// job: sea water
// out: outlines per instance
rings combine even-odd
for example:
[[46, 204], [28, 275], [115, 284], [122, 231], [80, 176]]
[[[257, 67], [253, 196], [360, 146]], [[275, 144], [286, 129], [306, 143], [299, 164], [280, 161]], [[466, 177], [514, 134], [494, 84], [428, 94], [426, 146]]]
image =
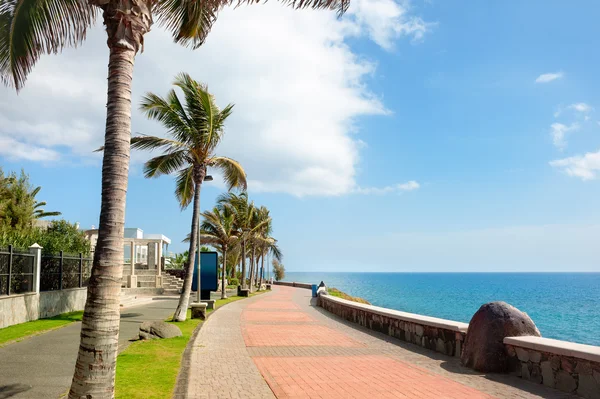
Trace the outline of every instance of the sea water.
[[544, 337], [600, 346], [600, 273], [349, 273], [287, 272], [285, 280], [317, 284], [323, 281], [330, 287], [335, 287], [351, 295], [365, 298], [374, 305], [414, 313], [463, 322], [467, 322], [482, 304], [493, 301], [504, 301], [527, 313], [533, 320]]

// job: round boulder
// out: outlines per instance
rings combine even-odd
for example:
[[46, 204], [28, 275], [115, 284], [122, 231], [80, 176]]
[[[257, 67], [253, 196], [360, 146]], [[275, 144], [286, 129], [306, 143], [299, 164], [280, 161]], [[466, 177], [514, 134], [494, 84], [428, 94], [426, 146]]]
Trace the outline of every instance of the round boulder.
[[178, 326], [161, 321], [146, 321], [141, 324], [140, 329], [139, 335], [140, 339], [172, 338], [173, 337], [182, 336], [182, 333]]
[[527, 314], [504, 302], [491, 302], [481, 306], [470, 321], [461, 356], [461, 363], [468, 367], [481, 372], [505, 372], [510, 371], [511, 365], [507, 351], [503, 341], [505, 337], [528, 336], [542, 336], [532, 320]]

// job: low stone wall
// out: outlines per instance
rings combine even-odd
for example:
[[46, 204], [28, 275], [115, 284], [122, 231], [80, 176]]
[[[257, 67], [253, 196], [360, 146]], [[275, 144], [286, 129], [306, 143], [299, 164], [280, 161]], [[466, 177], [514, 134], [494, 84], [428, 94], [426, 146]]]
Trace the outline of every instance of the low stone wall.
[[29, 293], [27, 294], [22, 294], [0, 297], [0, 328], [39, 319], [39, 294], [33, 293]]
[[276, 285], [286, 286], [300, 288], [308, 289], [312, 289], [312, 285], [311, 284], [296, 282], [295, 282], [294, 282], [274, 281], [273, 284]]
[[469, 324], [392, 310], [380, 307], [353, 302], [321, 293], [318, 300], [319, 306], [332, 313], [344, 319], [358, 324], [369, 329], [380, 332], [404, 341], [412, 343], [451, 356], [460, 357], [461, 349]]
[[58, 291], [41, 292], [39, 300], [39, 318], [49, 318], [64, 313], [83, 310], [84, 309], [87, 296], [87, 288], [77, 288]]
[[524, 379], [539, 383], [569, 393], [575, 393], [588, 399], [600, 399], [600, 347], [573, 343], [540, 337], [524, 336], [526, 337], [506, 337], [504, 341], [509, 355], [513, 360], [515, 374]]
[[65, 290], [22, 294], [0, 297], [0, 328], [35, 320], [51, 317], [64, 313], [74, 311], [83, 310], [84, 308], [87, 295], [87, 288], [74, 288]]

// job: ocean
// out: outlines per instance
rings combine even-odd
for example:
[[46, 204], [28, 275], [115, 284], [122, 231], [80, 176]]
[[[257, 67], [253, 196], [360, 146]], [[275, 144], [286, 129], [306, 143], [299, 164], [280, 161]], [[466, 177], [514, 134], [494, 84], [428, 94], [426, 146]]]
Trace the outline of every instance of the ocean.
[[504, 301], [527, 313], [533, 320], [544, 337], [600, 346], [600, 273], [351, 273], [287, 272], [284, 280], [317, 284], [324, 280], [327, 286], [337, 288], [351, 295], [364, 298], [374, 305], [403, 311], [458, 321], [467, 322], [482, 304], [493, 301]]

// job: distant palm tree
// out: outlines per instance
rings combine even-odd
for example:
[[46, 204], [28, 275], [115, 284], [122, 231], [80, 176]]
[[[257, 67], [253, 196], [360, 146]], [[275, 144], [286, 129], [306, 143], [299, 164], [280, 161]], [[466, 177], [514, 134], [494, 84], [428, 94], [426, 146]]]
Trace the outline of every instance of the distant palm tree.
[[200, 230], [201, 234], [201, 242], [214, 246], [219, 248], [222, 254], [221, 283], [221, 299], [226, 299], [226, 270], [228, 249], [233, 248], [239, 244], [239, 238], [234, 227], [235, 214], [229, 208], [220, 209], [216, 207], [211, 211], [202, 212], [203, 219]]
[[[282, 252], [281, 251], [277, 244], [277, 240], [271, 236], [272, 232], [272, 219], [270, 216], [268, 208], [261, 206], [259, 213], [266, 222], [259, 231], [254, 239], [256, 243], [259, 255], [258, 256], [261, 265], [260, 272], [258, 275], [258, 289], [261, 289], [264, 276], [264, 262], [266, 255], [271, 254], [277, 261], [281, 262], [283, 258]], [[257, 263], [257, 269], [258, 267], [258, 261]]]
[[247, 248], [247, 241], [253, 232], [252, 220], [254, 219], [256, 211], [254, 203], [249, 201], [248, 195], [245, 191], [239, 194], [231, 193], [223, 194], [217, 198], [217, 202], [220, 209], [229, 208], [235, 213], [235, 226], [241, 239], [241, 260], [242, 264], [241, 271], [241, 287], [242, 289], [246, 288], [246, 278], [247, 272], [246, 268]]
[[264, 230], [271, 224], [271, 218], [268, 209], [262, 205], [255, 213], [250, 223], [251, 228], [249, 238], [251, 246], [251, 258], [250, 281], [250, 291], [252, 291], [258, 276], [258, 259], [257, 255], [259, 255], [265, 240]]
[[35, 202], [33, 206], [33, 219], [39, 219], [44, 217], [55, 216], [59, 216], [63, 213], [57, 211], [53, 211], [47, 212], [42, 209], [38, 209], [47, 205], [47, 203], [43, 201], [39, 202], [35, 201], [35, 197], [39, 192], [41, 190], [41, 186], [38, 186], [29, 194]]
[[196, 249], [199, 245], [198, 236], [201, 185], [205, 178], [209, 167], [219, 169], [222, 173], [229, 190], [236, 188], [247, 189], [246, 175], [241, 165], [235, 160], [215, 155], [215, 150], [224, 135], [224, 123], [231, 113], [233, 105], [228, 105], [221, 110], [217, 105], [213, 96], [208, 92], [207, 87], [193, 80], [188, 74], [182, 73], [176, 77], [174, 85], [182, 90], [185, 98], [185, 104], [182, 103], [173, 89], [168, 93], [166, 99], [150, 93], [144, 97], [140, 108], [149, 118], [161, 121], [171, 139], [149, 136], [140, 136], [132, 138], [131, 145], [134, 149], [148, 150], [163, 149], [165, 154], [152, 158], [145, 163], [144, 171], [147, 178], [156, 177], [166, 174], [177, 174], [175, 194], [183, 210], [193, 201], [193, 211], [191, 227], [188, 266], [178, 306], [173, 317], [173, 321], [186, 321], [188, 305], [192, 282]]

